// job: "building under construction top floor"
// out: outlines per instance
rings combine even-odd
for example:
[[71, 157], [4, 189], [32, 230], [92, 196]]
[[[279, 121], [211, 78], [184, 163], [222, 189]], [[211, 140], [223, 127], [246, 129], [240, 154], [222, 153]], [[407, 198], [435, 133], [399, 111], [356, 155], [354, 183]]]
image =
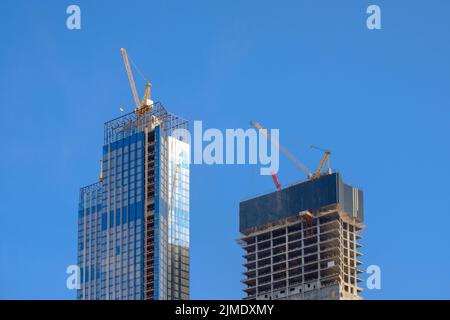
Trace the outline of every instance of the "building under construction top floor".
[[357, 285], [363, 280], [358, 275], [363, 272], [357, 268], [361, 263], [357, 258], [362, 255], [357, 250], [362, 246], [357, 242], [363, 229], [363, 195], [361, 190], [345, 184], [338, 173], [324, 175], [240, 203], [240, 237], [239, 242], [244, 250], [245, 268], [244, 291], [248, 300], [261, 299], [361, 299], [362, 288]]

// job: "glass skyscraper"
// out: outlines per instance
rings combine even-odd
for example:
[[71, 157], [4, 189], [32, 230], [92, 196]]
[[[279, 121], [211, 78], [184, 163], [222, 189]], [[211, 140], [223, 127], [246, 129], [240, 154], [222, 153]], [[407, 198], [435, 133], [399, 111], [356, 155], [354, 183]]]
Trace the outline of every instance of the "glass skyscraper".
[[153, 300], [189, 299], [189, 163], [190, 147], [185, 136], [178, 134], [176, 138], [172, 133], [177, 129], [187, 129], [187, 121], [166, 111], [160, 103], [155, 103], [150, 112], [137, 114], [133, 112], [105, 123], [102, 163], [102, 176], [99, 182], [81, 188], [79, 199], [78, 224], [78, 264], [80, 268], [80, 287], [77, 291], [77, 299], [90, 300], [98, 299]]

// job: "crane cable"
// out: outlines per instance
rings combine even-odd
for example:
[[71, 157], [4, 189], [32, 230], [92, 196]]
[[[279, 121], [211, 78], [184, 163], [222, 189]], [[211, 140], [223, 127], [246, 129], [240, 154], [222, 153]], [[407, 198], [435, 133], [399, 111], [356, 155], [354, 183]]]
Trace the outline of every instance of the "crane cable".
[[146, 83], [150, 83], [140, 70], [137, 66], [133, 60], [129, 55], [128, 58], [135, 69], [140, 76]]

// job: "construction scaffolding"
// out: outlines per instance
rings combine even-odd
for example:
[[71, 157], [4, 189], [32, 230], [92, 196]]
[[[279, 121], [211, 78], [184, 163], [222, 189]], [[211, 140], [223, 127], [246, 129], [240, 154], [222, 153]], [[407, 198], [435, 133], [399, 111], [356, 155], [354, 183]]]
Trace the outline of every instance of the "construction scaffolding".
[[105, 145], [109, 144], [138, 132], [144, 131], [145, 128], [154, 127], [161, 124], [161, 128], [169, 135], [176, 129], [188, 129], [188, 121], [167, 111], [160, 102], [155, 102], [153, 105], [152, 110], [142, 115], [139, 115], [134, 111], [112, 120], [105, 123], [104, 128], [104, 143]]

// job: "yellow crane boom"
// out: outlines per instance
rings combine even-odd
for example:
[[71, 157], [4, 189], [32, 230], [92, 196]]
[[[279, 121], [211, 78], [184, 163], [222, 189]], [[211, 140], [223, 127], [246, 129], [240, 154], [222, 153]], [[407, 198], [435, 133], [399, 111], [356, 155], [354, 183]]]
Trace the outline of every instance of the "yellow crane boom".
[[250, 122], [250, 125], [255, 127], [261, 131], [267, 138], [269, 140], [283, 152], [287, 157], [290, 160], [300, 169], [304, 172], [306, 173], [307, 177], [311, 179], [313, 176], [303, 163], [302, 163], [296, 158], [283, 146], [273, 139], [267, 131], [267, 130], [262, 127], [259, 123], [255, 122]]
[[130, 67], [128, 56], [125, 48], [121, 48], [121, 51], [124, 62], [128, 77], [133, 96], [135, 103], [136, 107], [136, 111], [140, 106], [139, 99], [134, 79], [131, 68]]

